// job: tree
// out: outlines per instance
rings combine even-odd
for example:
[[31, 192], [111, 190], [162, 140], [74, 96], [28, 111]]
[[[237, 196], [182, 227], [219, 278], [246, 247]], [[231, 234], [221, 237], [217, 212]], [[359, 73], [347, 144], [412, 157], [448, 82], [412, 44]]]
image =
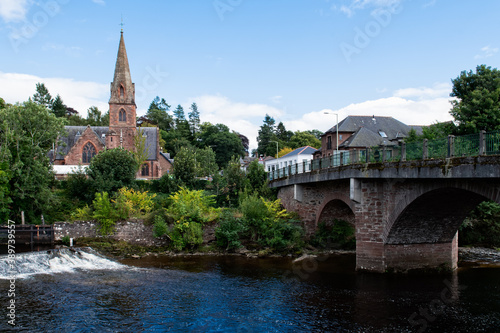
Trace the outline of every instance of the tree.
[[231, 132], [227, 126], [223, 124], [219, 124], [213, 125], [209, 123], [205, 123], [201, 125], [201, 131], [199, 135], [199, 141], [197, 142], [200, 147], [210, 147], [215, 151], [217, 164], [220, 168], [224, 168], [233, 156], [242, 157], [244, 156], [244, 148], [241, 140], [238, 134]]
[[56, 142], [58, 137], [64, 134], [64, 120], [56, 118], [45, 106], [29, 101], [22, 104], [17, 104], [0, 110], [0, 164], [5, 163], [9, 166], [9, 173], [3, 177], [3, 182], [9, 177], [7, 192], [12, 202], [9, 207], [11, 220], [20, 220], [20, 212], [24, 210], [28, 221], [33, 222], [40, 221], [40, 215], [50, 209], [53, 196], [50, 190], [50, 185], [54, 178], [48, 155], [49, 151]]
[[87, 173], [93, 184], [95, 192], [114, 192], [123, 187], [132, 187], [135, 181], [135, 175], [138, 169], [137, 162], [132, 152], [130, 152], [122, 148], [104, 150], [93, 157], [87, 171]]
[[189, 123], [191, 132], [193, 137], [196, 137], [196, 132], [197, 134], [200, 128], [200, 114], [196, 103], [192, 103], [190, 107], [190, 111], [188, 115], [189, 119]]
[[6, 108], [7, 106], [5, 100], [2, 98], [0, 98], [0, 109]]
[[312, 134], [308, 132], [304, 131], [305, 132], [297, 131], [296, 131], [290, 139], [288, 145], [290, 148], [295, 149], [300, 147], [309, 146], [319, 149], [321, 146], [321, 141], [318, 139]]
[[161, 101], [157, 95], [151, 103], [147, 112], [145, 116], [147, 120], [153, 124], [158, 126], [162, 130], [170, 130], [173, 126], [173, 121], [172, 117], [168, 113], [170, 107], [162, 97]]
[[458, 124], [458, 131], [462, 134], [469, 134], [476, 133], [482, 130], [488, 131], [492, 131], [500, 129], [500, 71], [484, 65], [478, 65], [475, 73], [463, 71], [456, 79], [452, 80], [453, 86], [451, 97], [456, 97], [457, 100], [452, 101], [452, 108], [450, 112]]
[[277, 125], [276, 130], [276, 132], [275, 132], [277, 139], [286, 145], [287, 142], [289, 142], [294, 133], [291, 131], [286, 130], [286, 129], [283, 123], [281, 122]]
[[33, 96], [33, 101], [37, 104], [41, 105], [48, 109], [51, 109], [54, 100], [53, 99], [49, 92], [44, 83], [37, 83], [36, 86], [36, 92]]
[[321, 138], [323, 134], [324, 133], [316, 129], [312, 129], [314, 130], [309, 130], [305, 131], [313, 135], [318, 139], [321, 140]]
[[103, 121], [103, 119], [101, 111], [95, 106], [91, 106], [88, 110], [87, 121], [89, 125], [94, 126], [104, 126]]
[[258, 143], [258, 147], [257, 150], [259, 155], [274, 156], [275, 152], [275, 146], [269, 141], [276, 141], [274, 123], [275, 125], [275, 120], [267, 114], [266, 115], [264, 120], [264, 124], [260, 128], [257, 139]]
[[196, 176], [195, 148], [191, 147], [182, 147], [177, 153], [175, 158], [175, 162], [173, 166], [173, 173], [177, 179], [179, 179], [182, 183], [186, 185], [190, 185], [193, 183]]
[[295, 149], [293, 149], [289, 147], [285, 147], [281, 149], [278, 154], [278, 157], [282, 157], [289, 153], [293, 151]]
[[250, 188], [252, 192], [257, 192], [261, 196], [265, 196], [269, 193], [269, 189], [267, 185], [267, 177], [266, 172], [263, 165], [256, 159], [250, 163], [247, 169], [247, 177]]
[[141, 168], [143, 164], [146, 160], [148, 156], [148, 154], [146, 144], [146, 139], [143, 134], [144, 134], [144, 130], [142, 128], [138, 128], [137, 132], [134, 138], [134, 153], [133, 153], [136, 161], [137, 167], [136, 173]]
[[238, 206], [239, 193], [244, 191], [244, 190], [248, 185], [248, 180], [245, 175], [245, 173], [241, 170], [241, 166], [238, 158], [235, 155], [230, 161], [225, 169], [223, 173], [224, 175], [225, 186], [222, 192], [226, 200], [225, 201], [231, 206]]
[[211, 147], [207, 147], [204, 149], [195, 149], [196, 169], [196, 177], [208, 177], [214, 175], [218, 170], [218, 166], [216, 162], [216, 155], [214, 151], [213, 151]]
[[66, 115], [67, 108], [65, 104], [63, 103], [62, 99], [59, 94], [58, 94], [52, 103], [51, 108], [52, 114], [53, 112], [56, 117], [65, 117]]

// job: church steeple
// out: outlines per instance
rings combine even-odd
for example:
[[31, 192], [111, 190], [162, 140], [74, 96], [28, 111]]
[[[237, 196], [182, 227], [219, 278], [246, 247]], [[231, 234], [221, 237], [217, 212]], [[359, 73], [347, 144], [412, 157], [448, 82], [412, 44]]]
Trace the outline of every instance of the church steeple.
[[123, 31], [121, 31], [121, 34], [114, 75], [114, 79], [111, 85], [111, 94], [110, 98], [109, 103], [130, 104], [135, 104], [135, 84], [132, 82], [125, 44], [123, 36]]

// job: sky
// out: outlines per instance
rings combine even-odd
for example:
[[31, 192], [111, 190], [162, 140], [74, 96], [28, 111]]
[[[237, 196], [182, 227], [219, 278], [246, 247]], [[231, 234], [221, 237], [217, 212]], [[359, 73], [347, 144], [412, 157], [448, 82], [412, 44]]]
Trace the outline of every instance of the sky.
[[0, 0], [0, 96], [9, 103], [22, 102], [34, 94], [36, 82], [43, 82], [53, 96], [60, 95], [66, 105], [76, 109], [85, 118], [89, 107], [96, 106], [104, 113], [107, 109], [121, 29], [123, 29], [132, 78], [136, 85], [136, 102], [139, 116], [144, 114], [155, 95], [163, 98], [175, 109], [180, 103], [188, 114], [191, 103], [197, 102], [202, 122], [222, 123], [250, 138], [250, 149], [257, 148], [256, 137], [267, 113], [290, 130], [327, 130], [349, 115], [391, 116], [409, 125], [425, 125], [450, 120], [451, 80], [481, 64], [498, 69], [500, 41], [500, 0], [149, 0], [138, 1], [112, 0]]

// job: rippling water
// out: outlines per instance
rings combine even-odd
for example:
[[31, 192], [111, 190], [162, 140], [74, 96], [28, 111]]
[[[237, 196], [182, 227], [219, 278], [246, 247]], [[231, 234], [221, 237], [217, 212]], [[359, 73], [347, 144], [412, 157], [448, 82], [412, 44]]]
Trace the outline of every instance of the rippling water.
[[[291, 260], [282, 258], [250, 259], [232, 256], [220, 257], [204, 257], [146, 258], [115, 263], [88, 251], [82, 253], [28, 254], [23, 260], [30, 261], [37, 274], [27, 274], [22, 270], [16, 273], [25, 277], [16, 279], [16, 327], [9, 326], [4, 316], [0, 323], [0, 331], [57, 332], [339, 332], [500, 332], [500, 267], [463, 268], [456, 274], [438, 276], [434, 275], [408, 276], [355, 273], [355, 255], [338, 255], [306, 261], [293, 265]], [[6, 291], [1, 293], [0, 299], [4, 313], [9, 301]], [[0, 290], [9, 290], [9, 280], [0, 280]]]

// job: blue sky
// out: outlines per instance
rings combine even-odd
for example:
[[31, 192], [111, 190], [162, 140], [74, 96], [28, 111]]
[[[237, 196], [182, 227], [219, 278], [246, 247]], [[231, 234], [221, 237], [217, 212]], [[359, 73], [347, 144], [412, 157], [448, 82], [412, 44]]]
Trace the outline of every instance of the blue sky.
[[96, 105], [105, 113], [117, 53], [122, 17], [124, 34], [133, 80], [136, 84], [138, 113], [143, 114], [154, 96], [164, 97], [173, 108], [179, 103], [187, 109], [192, 102], [198, 103], [202, 121], [225, 124], [249, 137], [252, 149], [256, 147], [257, 132], [267, 112], [291, 130], [317, 129], [324, 131], [335, 124], [336, 116], [324, 112], [337, 113], [340, 120], [348, 115], [369, 115], [392, 116], [408, 124], [427, 125], [437, 121], [449, 120], [451, 79], [483, 63], [498, 69], [500, 41], [499, 0], [491, 0], [173, 0], [120, 1], [116, 0], [0, 0], [0, 97], [11, 103], [25, 100], [34, 93], [36, 82], [44, 82], [53, 96], [60, 94], [66, 104], [76, 109], [84, 116], [89, 106]]

